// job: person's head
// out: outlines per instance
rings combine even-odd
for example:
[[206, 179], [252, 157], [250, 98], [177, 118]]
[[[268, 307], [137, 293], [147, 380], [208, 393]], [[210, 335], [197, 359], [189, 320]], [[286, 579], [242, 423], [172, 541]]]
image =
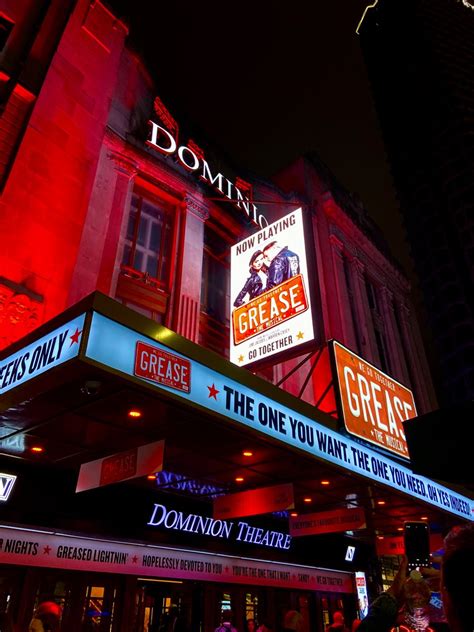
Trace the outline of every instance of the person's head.
[[267, 622], [262, 622], [259, 628], [259, 632], [272, 632], [272, 626]]
[[333, 615], [333, 623], [337, 625], [343, 625], [344, 623], [344, 616], [342, 612], [340, 611], [335, 611]]
[[59, 624], [61, 617], [62, 611], [60, 606], [56, 603], [52, 601], [45, 601], [40, 603], [36, 609], [34, 614], [35, 618], [40, 619], [45, 627], [52, 630], [56, 630], [59, 629]]
[[445, 538], [445, 552], [442, 559], [441, 574], [441, 588], [445, 613], [452, 632], [471, 632], [474, 628], [474, 610], [472, 606], [472, 581], [468, 581], [474, 567], [474, 525], [470, 525], [453, 531]]
[[263, 252], [260, 250], [256, 250], [252, 255], [249, 262], [249, 267], [250, 271], [260, 271], [265, 265], [265, 258]]
[[247, 632], [255, 632], [256, 628], [256, 624], [254, 619], [252, 618], [250, 618], [246, 620], [246, 628]]
[[276, 241], [272, 241], [265, 246], [263, 250], [263, 254], [267, 265], [271, 262], [281, 249], [281, 248]]

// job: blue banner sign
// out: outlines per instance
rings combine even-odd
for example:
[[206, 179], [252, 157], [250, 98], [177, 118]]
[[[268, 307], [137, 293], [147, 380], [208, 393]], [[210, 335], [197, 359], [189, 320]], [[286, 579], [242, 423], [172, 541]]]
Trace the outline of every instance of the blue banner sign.
[[83, 314], [8, 357], [0, 362], [0, 395], [34, 378], [50, 369], [78, 356], [81, 338], [84, 326], [85, 314]]
[[[408, 468], [327, 428], [323, 425], [200, 363], [185, 357], [146, 337], [97, 313], [94, 312], [86, 352], [88, 358], [145, 382], [159, 391], [169, 393], [262, 433], [285, 444], [299, 449], [322, 460], [342, 467], [366, 478], [389, 487], [468, 520], [474, 520], [474, 501], [425, 477], [415, 474]], [[185, 360], [190, 362], [190, 380], [185, 391], [176, 383], [169, 386], [152, 377], [144, 378], [140, 376], [139, 362], [146, 362], [148, 357], [139, 358], [143, 344], [155, 346], [157, 352], [163, 352], [176, 357], [167, 359], [180, 367]], [[148, 365], [146, 370], [155, 370]]]

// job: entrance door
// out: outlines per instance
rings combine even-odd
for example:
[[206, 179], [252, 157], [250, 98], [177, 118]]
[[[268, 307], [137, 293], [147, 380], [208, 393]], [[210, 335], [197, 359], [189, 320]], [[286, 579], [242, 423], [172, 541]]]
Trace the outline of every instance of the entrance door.
[[192, 600], [192, 585], [187, 586], [184, 582], [154, 579], [138, 578], [135, 602], [135, 623], [132, 632], [187, 632], [190, 627], [191, 610], [193, 605]]

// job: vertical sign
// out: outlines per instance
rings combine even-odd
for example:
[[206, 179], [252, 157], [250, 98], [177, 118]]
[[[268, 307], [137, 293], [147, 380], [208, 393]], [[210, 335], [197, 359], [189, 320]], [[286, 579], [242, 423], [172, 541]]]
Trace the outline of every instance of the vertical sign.
[[412, 391], [344, 347], [339, 343], [333, 340], [332, 347], [335, 371], [335, 380], [337, 385], [343, 419], [348, 432], [358, 437], [405, 458], [409, 458], [408, 449], [402, 422], [416, 416], [416, 408]]
[[313, 341], [315, 337], [308, 273], [308, 266], [305, 242], [302, 209], [299, 208], [284, 217], [233, 246], [231, 250], [231, 323], [230, 360], [241, 367], [256, 362]]
[[368, 612], [368, 599], [366, 579], [364, 572], [356, 572], [355, 575], [358, 603], [359, 614], [359, 618], [362, 619], [367, 616]]

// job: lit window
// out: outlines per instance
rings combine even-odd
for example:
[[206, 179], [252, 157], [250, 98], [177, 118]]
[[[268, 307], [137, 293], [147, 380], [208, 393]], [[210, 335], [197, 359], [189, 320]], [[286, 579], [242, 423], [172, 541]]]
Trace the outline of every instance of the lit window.
[[146, 199], [142, 194], [134, 193], [132, 197], [122, 260], [122, 266], [142, 273], [159, 282], [164, 288], [168, 288], [169, 282], [172, 245], [172, 237], [173, 225], [171, 211], [163, 204], [159, 204], [156, 200]]

